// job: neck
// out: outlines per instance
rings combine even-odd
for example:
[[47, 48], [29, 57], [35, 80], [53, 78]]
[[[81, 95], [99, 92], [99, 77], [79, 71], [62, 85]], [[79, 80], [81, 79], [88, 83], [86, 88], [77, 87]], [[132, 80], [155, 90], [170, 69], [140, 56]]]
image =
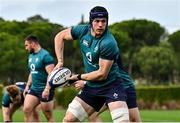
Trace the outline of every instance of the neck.
[[41, 46], [40, 45], [36, 45], [38, 46], [36, 47], [34, 52], [36, 53], [40, 51], [41, 50]]

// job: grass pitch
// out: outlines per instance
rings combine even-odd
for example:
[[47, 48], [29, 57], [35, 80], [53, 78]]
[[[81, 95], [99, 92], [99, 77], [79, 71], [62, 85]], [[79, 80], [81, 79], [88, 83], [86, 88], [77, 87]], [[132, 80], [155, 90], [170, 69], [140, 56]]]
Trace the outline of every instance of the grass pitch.
[[[140, 110], [141, 117], [143, 122], [180, 122], [180, 110]], [[58, 122], [62, 122], [62, 120], [65, 114], [65, 110], [61, 109], [55, 109], [54, 112], [55, 121]], [[22, 110], [18, 110], [14, 115], [13, 117], [13, 121], [16, 122], [22, 122], [23, 120], [23, 115], [24, 117]], [[109, 111], [106, 111], [99, 116], [101, 117], [103, 122], [111, 122], [111, 117], [109, 113]], [[40, 112], [41, 121], [44, 122], [46, 122], [46, 118], [44, 116], [42, 112]], [[0, 122], [2, 122], [3, 121], [2, 116], [2, 110], [0, 110]]]

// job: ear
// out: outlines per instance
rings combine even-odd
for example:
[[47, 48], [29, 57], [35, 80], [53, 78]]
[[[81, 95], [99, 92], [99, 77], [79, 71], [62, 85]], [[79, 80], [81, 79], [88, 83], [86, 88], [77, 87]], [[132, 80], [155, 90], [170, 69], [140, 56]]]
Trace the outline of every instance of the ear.
[[31, 42], [31, 47], [35, 48], [33, 47], [35, 47], [35, 42]]

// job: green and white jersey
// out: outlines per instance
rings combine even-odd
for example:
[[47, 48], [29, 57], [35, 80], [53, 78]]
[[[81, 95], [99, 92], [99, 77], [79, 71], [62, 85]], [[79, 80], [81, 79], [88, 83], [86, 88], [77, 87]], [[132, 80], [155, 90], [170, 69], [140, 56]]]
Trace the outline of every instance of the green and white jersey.
[[[99, 69], [99, 58], [116, 61], [119, 55], [119, 49], [116, 41], [112, 35], [109, 31], [110, 30], [106, 30], [102, 36], [98, 38], [93, 37], [90, 33], [90, 25], [80, 25], [72, 27], [71, 32], [73, 39], [79, 39], [80, 43], [80, 49], [83, 57], [83, 61], [85, 69], [85, 72], [89, 73], [90, 72], [95, 71]], [[108, 84], [115, 81], [117, 78], [121, 78], [122, 76], [119, 68], [116, 62], [114, 62], [112, 66], [108, 75], [107, 79], [102, 81], [88, 81], [87, 84], [88, 86], [95, 87], [100, 87]]]
[[30, 54], [28, 60], [28, 67], [32, 76], [32, 83], [31, 88], [38, 91], [43, 91], [46, 85], [48, 73], [47, 73], [45, 68], [47, 65], [54, 64], [54, 60], [53, 58], [45, 49], [41, 48], [41, 50], [37, 53]]

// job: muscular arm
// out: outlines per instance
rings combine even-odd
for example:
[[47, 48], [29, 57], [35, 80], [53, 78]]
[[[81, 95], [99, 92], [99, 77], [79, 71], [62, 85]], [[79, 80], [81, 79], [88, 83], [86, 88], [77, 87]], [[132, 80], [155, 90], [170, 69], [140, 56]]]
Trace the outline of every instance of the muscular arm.
[[[105, 80], [107, 77], [112, 66], [113, 62], [113, 60], [111, 60], [101, 59], [100, 57], [99, 62], [99, 69], [95, 71], [88, 73], [81, 74], [81, 80], [92, 81], [98, 81]], [[77, 80], [77, 75], [75, 75], [70, 78], [72, 80]]]
[[31, 74], [29, 74], [26, 86], [23, 93], [24, 96], [24, 98], [28, 90], [31, 85], [32, 81], [32, 77]]
[[27, 84], [26, 86], [30, 87], [32, 81], [32, 77], [31, 74], [29, 74]]
[[99, 69], [96, 71], [95, 71], [88, 73], [82, 74], [81, 77], [82, 80], [88, 80], [86, 81], [90, 80], [94, 80], [96, 81], [105, 80], [106, 79], [108, 75], [110, 70], [113, 63], [113, 61], [112, 60], [108, 60], [102, 59], [100, 57], [99, 62]]
[[58, 62], [64, 63], [63, 62], [63, 57], [64, 43], [65, 40], [73, 40], [72, 36], [71, 35], [71, 28], [68, 28], [58, 33], [55, 37], [54, 44], [55, 42], [55, 51]]
[[[42, 97], [48, 99], [49, 98], [50, 90], [51, 88], [48, 81], [47, 81], [46, 86], [42, 94]], [[45, 68], [47, 73], [48, 73], [48, 78], [53, 69], [54, 69], [54, 64], [47, 65]], [[47, 80], [48, 80], [48, 79]]]
[[[46, 68], [45, 68], [48, 74], [48, 78], [50, 74], [54, 68], [54, 64], [49, 64], [51, 65], [47, 65]], [[47, 81], [46, 88], [49, 89], [50, 89], [49, 83]]]
[[[111, 60], [101, 59], [100, 57], [99, 62], [99, 69], [96, 71], [95, 71], [88, 73], [82, 74], [81, 77], [82, 80], [94, 80], [98, 81], [106, 79], [113, 63], [113, 60]], [[67, 28], [69, 29], [66, 29], [57, 34], [55, 38], [55, 52], [58, 60], [58, 64], [63, 64], [63, 55], [64, 41], [67, 40], [73, 40], [72, 36], [71, 35], [71, 28]], [[72, 80], [76, 80], [74, 79], [77, 78], [77, 75], [73, 76], [72, 75]]]
[[45, 67], [46, 71], [48, 74], [49, 75], [52, 71], [54, 68], [54, 64], [49, 64], [51, 65], [48, 65]]
[[10, 109], [11, 108], [7, 107], [2, 106], [3, 118], [4, 123], [6, 121], [11, 121], [10, 113]]

